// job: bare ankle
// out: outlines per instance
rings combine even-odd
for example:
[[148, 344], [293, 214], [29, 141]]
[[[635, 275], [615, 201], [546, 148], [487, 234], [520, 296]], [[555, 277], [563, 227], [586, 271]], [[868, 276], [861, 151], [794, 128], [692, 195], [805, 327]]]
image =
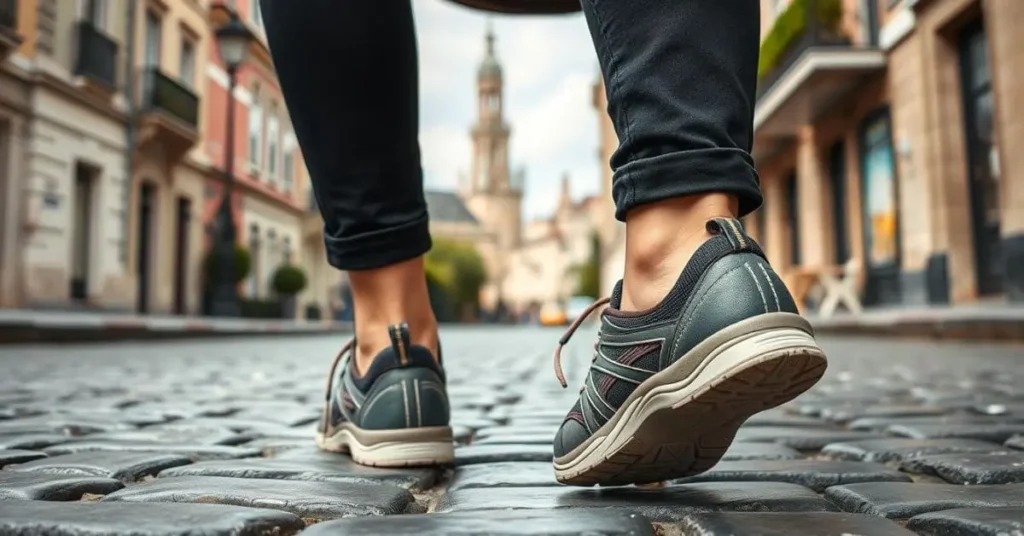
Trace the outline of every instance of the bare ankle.
[[371, 270], [350, 271], [349, 276], [352, 290], [357, 347], [355, 351], [357, 373], [363, 374], [369, 367], [377, 353], [391, 344], [387, 326], [404, 322], [408, 324], [411, 344], [428, 347], [437, 358], [438, 345], [437, 322], [430, 305], [422, 256], [418, 258]]
[[716, 217], [735, 217], [738, 210], [738, 201], [734, 196], [716, 193], [690, 196], [651, 203], [637, 208], [628, 213], [626, 219], [626, 263], [623, 282], [622, 310], [639, 311], [651, 308], [661, 302], [675, 284], [681, 272], [695, 252], [710, 236], [706, 230], [706, 221]]

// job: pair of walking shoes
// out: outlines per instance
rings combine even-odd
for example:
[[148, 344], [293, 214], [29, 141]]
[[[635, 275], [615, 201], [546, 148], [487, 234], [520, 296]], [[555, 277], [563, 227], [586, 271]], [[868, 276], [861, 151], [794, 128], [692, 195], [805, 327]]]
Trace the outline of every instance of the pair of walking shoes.
[[[559, 352], [586, 317], [604, 305], [592, 363], [576, 404], [571, 408], [553, 440], [554, 471], [558, 482], [580, 486], [643, 484], [690, 476], [706, 471], [721, 459], [741, 425], [752, 415], [790, 401], [817, 382], [827, 367], [826, 357], [814, 339], [811, 325], [799, 315], [793, 298], [756, 243], [735, 219], [715, 218], [706, 224], [712, 236], [697, 250], [664, 300], [657, 307], [641, 312], [620, 311], [622, 283], [617, 284], [610, 298], [599, 300], [568, 328], [554, 353], [556, 378], [565, 386]], [[455, 458], [445, 374], [440, 356], [435, 360], [429, 348], [410, 344], [407, 325], [389, 326], [391, 345], [378, 354], [366, 374], [359, 375], [354, 368], [351, 342], [337, 355], [329, 375], [325, 410], [317, 435], [317, 445], [324, 450], [349, 453], [358, 464], [391, 467], [451, 464]]]

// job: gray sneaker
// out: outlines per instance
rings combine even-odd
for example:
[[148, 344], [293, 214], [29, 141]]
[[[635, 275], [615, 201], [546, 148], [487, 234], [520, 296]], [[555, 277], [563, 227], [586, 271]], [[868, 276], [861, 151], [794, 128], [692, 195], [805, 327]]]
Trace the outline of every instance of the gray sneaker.
[[351, 453], [353, 461], [366, 465], [392, 467], [448, 464], [454, 461], [454, 446], [452, 430], [449, 425], [450, 411], [443, 368], [426, 347], [410, 344], [407, 324], [389, 326], [392, 345], [379, 353], [366, 373], [359, 377], [354, 368], [354, 340], [349, 342], [336, 357], [329, 374], [324, 414], [317, 432], [317, 444], [322, 450]]
[[597, 302], [570, 327], [555, 352], [555, 372], [564, 387], [565, 381], [559, 362], [559, 351], [586, 316], [605, 303], [593, 362], [578, 400], [554, 438], [554, 468], [559, 482], [577, 485], [620, 485], [656, 482], [699, 474], [719, 462], [740, 427], [750, 416], [789, 401], [816, 383], [826, 370], [826, 357], [815, 341], [810, 324], [800, 316], [791, 295], [754, 240], [745, 234], [739, 220], [714, 218], [706, 226], [713, 236], [697, 250], [666, 298], [657, 307], [641, 312], [620, 311], [621, 280], [610, 298]]

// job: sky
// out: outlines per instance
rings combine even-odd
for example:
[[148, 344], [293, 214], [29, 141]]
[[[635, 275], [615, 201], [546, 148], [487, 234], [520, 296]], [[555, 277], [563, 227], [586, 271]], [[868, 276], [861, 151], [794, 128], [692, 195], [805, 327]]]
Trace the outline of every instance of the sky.
[[444, 0], [414, 0], [420, 60], [420, 140], [427, 189], [456, 190], [460, 173], [469, 175], [471, 145], [469, 129], [476, 117], [476, 70], [485, 53], [485, 34], [489, 19], [496, 35], [495, 52], [503, 67], [505, 118], [511, 127], [510, 158], [512, 170], [526, 168], [523, 216], [530, 219], [549, 216], [556, 206], [564, 173], [570, 173], [573, 197], [579, 199], [598, 192], [601, 163], [598, 156], [598, 115], [592, 104], [592, 88], [598, 76], [598, 64], [583, 14], [541, 17], [493, 15], [469, 9]]

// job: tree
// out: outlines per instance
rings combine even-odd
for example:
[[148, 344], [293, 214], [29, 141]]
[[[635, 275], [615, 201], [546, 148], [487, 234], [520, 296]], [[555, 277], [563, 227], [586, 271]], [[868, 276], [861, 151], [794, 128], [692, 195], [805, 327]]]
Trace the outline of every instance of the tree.
[[576, 282], [575, 295], [592, 297], [595, 300], [599, 298], [601, 282], [600, 263], [600, 240], [598, 235], [595, 231], [591, 236], [591, 251], [590, 258], [585, 262], [573, 267], [573, 271], [576, 278]]
[[462, 311], [471, 306], [474, 310], [479, 307], [479, 293], [487, 278], [483, 260], [472, 244], [461, 241], [445, 239], [436, 239], [431, 250], [426, 256], [425, 261], [428, 283], [441, 288], [447, 296], [448, 300], [455, 310]]

